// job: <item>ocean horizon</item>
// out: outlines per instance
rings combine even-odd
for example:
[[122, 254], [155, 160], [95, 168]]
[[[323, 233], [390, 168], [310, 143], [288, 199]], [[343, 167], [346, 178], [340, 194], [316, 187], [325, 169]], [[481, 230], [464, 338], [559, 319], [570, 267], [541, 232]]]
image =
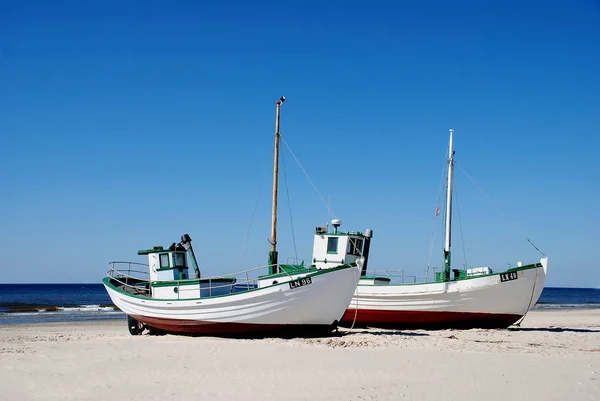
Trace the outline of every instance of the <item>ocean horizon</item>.
[[[113, 319], [125, 319], [126, 315], [114, 306], [102, 283], [16, 283], [14, 284], [0, 284], [0, 325], [19, 324], [28, 324], [48, 322], [90, 321]], [[538, 301], [532, 310], [600, 309], [600, 288], [545, 287]]]

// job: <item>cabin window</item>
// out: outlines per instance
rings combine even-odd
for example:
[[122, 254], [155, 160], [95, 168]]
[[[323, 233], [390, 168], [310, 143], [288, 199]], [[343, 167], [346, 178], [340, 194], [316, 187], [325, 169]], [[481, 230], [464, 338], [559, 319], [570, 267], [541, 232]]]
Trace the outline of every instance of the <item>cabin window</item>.
[[359, 256], [362, 252], [363, 243], [363, 239], [354, 238], [350, 238], [349, 243], [349, 247], [348, 254], [351, 255]]
[[159, 255], [160, 261], [160, 268], [161, 268], [169, 267], [169, 255], [165, 253], [166, 254], [161, 254]]
[[175, 259], [174, 264], [176, 267], [183, 266], [185, 267], [186, 264], [184, 263], [186, 262], [184, 253], [177, 253], [174, 255]]
[[338, 237], [330, 237], [328, 238], [327, 249], [327, 253], [336, 253], [337, 255], [338, 241]]

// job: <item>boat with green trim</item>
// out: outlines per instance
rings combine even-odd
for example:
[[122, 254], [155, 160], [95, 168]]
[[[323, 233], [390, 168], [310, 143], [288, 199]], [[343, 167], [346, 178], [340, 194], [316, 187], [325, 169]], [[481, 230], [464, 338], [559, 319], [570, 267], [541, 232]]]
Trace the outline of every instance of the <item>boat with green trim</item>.
[[452, 213], [452, 195], [454, 164], [453, 130], [450, 130], [449, 152], [447, 167], [445, 228], [444, 269], [436, 274], [435, 282], [415, 283], [394, 283], [388, 276], [367, 275], [365, 263], [355, 295], [343, 318], [342, 326], [367, 326], [398, 329], [505, 328], [520, 320], [537, 301], [543, 289], [547, 273], [548, 259], [544, 254], [539, 262], [524, 265], [520, 261], [514, 267], [502, 272], [495, 272], [488, 267], [479, 267], [468, 269], [455, 269], [451, 267], [450, 248]]
[[[138, 251], [138, 255], [148, 256], [148, 264], [129, 262], [112, 262], [107, 277], [103, 278], [103, 283], [113, 303], [127, 315], [130, 333], [134, 335], [142, 333], [146, 329], [151, 333], [169, 332], [173, 333], [222, 336], [311, 336], [326, 335], [337, 326], [351, 299], [360, 275], [363, 259], [359, 257], [344, 260], [330, 269], [318, 269], [314, 266], [283, 264], [266, 266], [222, 276], [200, 277], [190, 238], [186, 233], [180, 241], [164, 248], [160, 246]], [[190, 278], [190, 263], [193, 270]]]
[[191, 243], [190, 235], [183, 235], [181, 241], [164, 248], [160, 246], [138, 251], [138, 255], [146, 256], [149, 263], [112, 262], [103, 283], [114, 304], [128, 316], [129, 333], [136, 335], [145, 331], [225, 336], [315, 336], [328, 334], [338, 325], [354, 293], [365, 258], [361, 256], [362, 248], [341, 257], [332, 259], [333, 254], [327, 254], [322, 245], [325, 240], [319, 233], [315, 234], [315, 254], [324, 253], [318, 262], [310, 264], [279, 264], [276, 243], [279, 133], [280, 108], [286, 98], [282, 97], [276, 104], [276, 118], [271, 243], [268, 265], [222, 276], [202, 277]]

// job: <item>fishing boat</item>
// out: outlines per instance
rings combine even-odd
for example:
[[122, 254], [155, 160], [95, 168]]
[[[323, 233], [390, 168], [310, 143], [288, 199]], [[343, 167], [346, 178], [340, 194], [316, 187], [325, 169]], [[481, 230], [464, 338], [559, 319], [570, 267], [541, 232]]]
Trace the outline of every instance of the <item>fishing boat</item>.
[[521, 261], [508, 270], [495, 272], [489, 266], [458, 269], [451, 267], [452, 194], [454, 173], [453, 130], [450, 130], [449, 151], [447, 167], [445, 227], [443, 258], [443, 269], [435, 274], [435, 281], [420, 283], [397, 283], [388, 275], [373, 275], [367, 273], [367, 260], [364, 265], [356, 292], [343, 318], [342, 326], [367, 326], [398, 329], [505, 328], [519, 321], [537, 301], [543, 289], [547, 273], [548, 259], [543, 253], [539, 262], [524, 265]]
[[[125, 262], [112, 262], [103, 283], [114, 304], [127, 315], [130, 334], [142, 334], [146, 329], [151, 333], [174, 333], [223, 336], [314, 336], [328, 334], [338, 325], [355, 291], [364, 260], [361, 256], [362, 248], [333, 261], [323, 242], [327, 240], [316, 233], [314, 243], [315, 255], [322, 253], [317, 264], [278, 264], [277, 239], [277, 212], [280, 108], [286, 98], [282, 97], [276, 104], [276, 118], [271, 240], [267, 266], [216, 277], [202, 277], [189, 235], [183, 235], [180, 241], [166, 247], [158, 246], [138, 251], [138, 255], [146, 256], [149, 263]], [[328, 265], [327, 269], [318, 268], [323, 264]]]

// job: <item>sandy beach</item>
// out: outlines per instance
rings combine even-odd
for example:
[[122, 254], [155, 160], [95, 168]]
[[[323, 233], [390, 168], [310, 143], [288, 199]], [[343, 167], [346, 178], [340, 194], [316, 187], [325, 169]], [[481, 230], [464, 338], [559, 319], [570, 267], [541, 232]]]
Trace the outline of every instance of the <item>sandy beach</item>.
[[277, 339], [241, 340], [204, 337], [129, 335], [125, 321], [0, 326], [0, 392], [2, 400], [157, 400], [173, 399], [232, 400], [458, 400], [597, 400], [600, 393], [600, 310], [573, 310], [569, 311], [532, 311], [520, 327], [504, 330], [393, 331], [370, 329], [341, 330], [337, 336], [317, 339]]

